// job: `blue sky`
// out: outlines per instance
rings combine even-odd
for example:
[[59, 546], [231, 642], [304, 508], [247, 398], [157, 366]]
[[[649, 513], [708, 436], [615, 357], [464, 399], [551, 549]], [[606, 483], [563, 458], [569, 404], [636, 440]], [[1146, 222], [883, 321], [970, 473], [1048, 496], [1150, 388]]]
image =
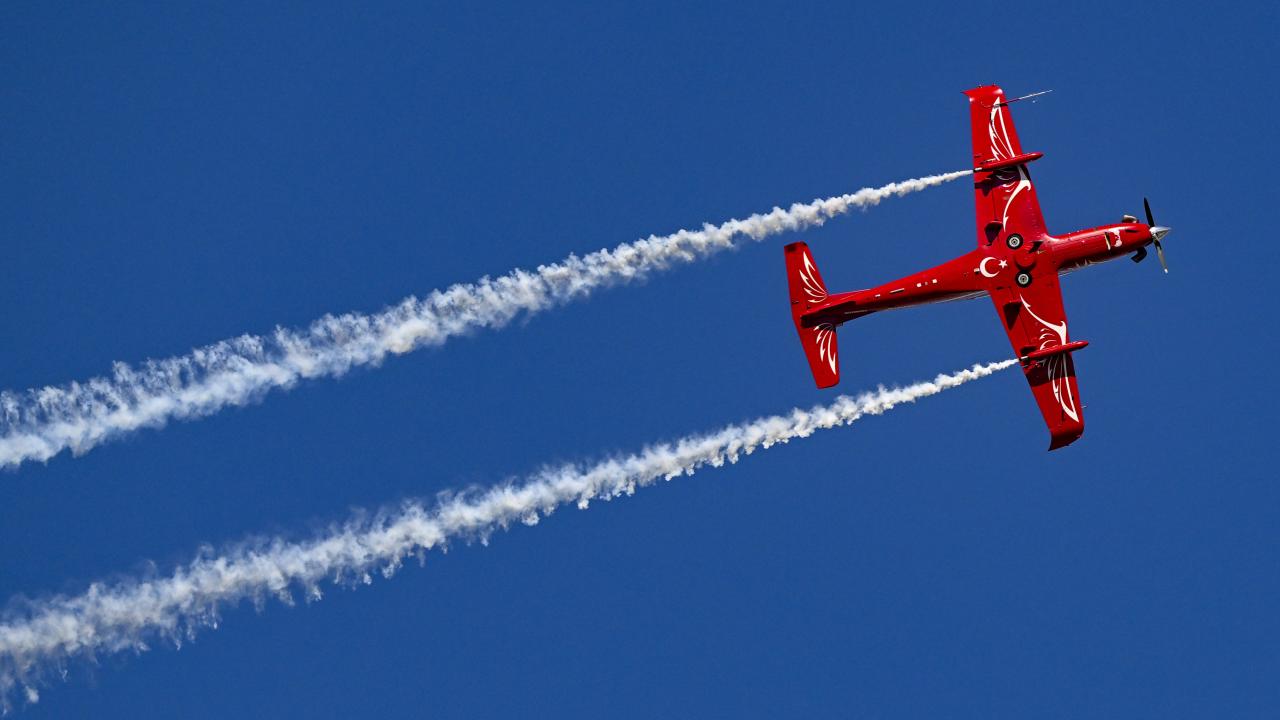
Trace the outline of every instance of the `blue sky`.
[[[1024, 381], [1014, 371], [712, 471], [498, 536], [489, 547], [459, 546], [389, 580], [303, 606], [239, 607], [189, 645], [71, 665], [24, 717], [430, 716], [1038, 716], [1271, 716], [1280, 698], [1280, 584], [1272, 411], [1276, 244], [1267, 233], [1276, 194], [1271, 50], [1279, 25], [1272, 5], [1127, 9], [1082, 2], [1066, 7], [773, 6], [419, 7], [222, 6], [6, 7], [0, 49], [0, 238], [0, 387], [17, 389], [89, 378], [122, 361], [168, 356], [239, 333], [302, 325], [327, 312], [374, 311], [405, 296], [646, 236], [965, 165], [969, 152], [963, 89], [995, 81], [1014, 94], [1053, 88], [1044, 102], [1013, 108], [1024, 147], [1046, 153], [1033, 169], [1048, 227], [1056, 232], [1115, 221], [1151, 197], [1173, 271], [1121, 261], [1069, 276], [1062, 283], [1073, 335], [1092, 344], [1076, 357], [1088, 425], [1082, 442], [1054, 454]], [[93, 580], [171, 570], [203, 545], [274, 533], [301, 538], [350, 512], [522, 474], [551, 461], [587, 459], [833, 397], [814, 389], [789, 320], [781, 247], [788, 235], [488, 332], [232, 410], [0, 475], [0, 596], [81, 592]], [[974, 236], [970, 190], [958, 181], [805, 232], [832, 290], [865, 286], [967, 252]], [[914, 380], [1008, 354], [990, 303], [980, 300], [870, 317], [841, 329], [844, 391]]]

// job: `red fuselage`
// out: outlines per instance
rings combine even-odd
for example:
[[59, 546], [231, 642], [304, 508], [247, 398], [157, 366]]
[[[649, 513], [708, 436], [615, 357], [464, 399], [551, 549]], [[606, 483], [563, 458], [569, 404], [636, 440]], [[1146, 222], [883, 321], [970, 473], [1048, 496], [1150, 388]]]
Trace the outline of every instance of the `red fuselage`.
[[936, 266], [872, 288], [830, 295], [822, 302], [805, 311], [800, 322], [810, 328], [825, 323], [837, 324], [878, 311], [983, 296], [992, 284], [1015, 285], [1019, 272], [1041, 274], [1048, 269], [1060, 274], [1134, 253], [1153, 242], [1149, 226], [1139, 223], [1123, 223], [1082, 230], [1060, 236], [1024, 237], [1021, 246], [1013, 250], [1003, 242], [997, 241]]

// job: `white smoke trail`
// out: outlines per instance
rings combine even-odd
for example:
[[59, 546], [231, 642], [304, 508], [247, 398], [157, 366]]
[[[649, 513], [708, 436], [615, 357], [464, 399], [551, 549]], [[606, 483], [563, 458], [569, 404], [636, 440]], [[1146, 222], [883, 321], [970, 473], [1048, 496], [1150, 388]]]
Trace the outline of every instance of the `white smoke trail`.
[[732, 247], [742, 237], [757, 241], [773, 235], [817, 226], [854, 208], [872, 207], [887, 197], [905, 195], [971, 174], [960, 171], [899, 182], [815, 201], [723, 223], [644, 239], [538, 267], [534, 272], [518, 269], [505, 275], [435, 291], [424, 299], [411, 297], [372, 316], [354, 313], [320, 318], [304, 331], [279, 328], [269, 337], [246, 335], [194, 350], [189, 355], [144, 363], [139, 367], [117, 362], [111, 376], [63, 385], [0, 393], [0, 468], [15, 467], [29, 461], [45, 461], [68, 448], [77, 456], [117, 435], [148, 427], [159, 427], [171, 419], [189, 419], [210, 415], [225, 407], [250, 402], [271, 389], [291, 387], [301, 379], [341, 376], [354, 366], [376, 365], [388, 356], [446, 342], [449, 338], [475, 329], [503, 327], [521, 312], [532, 314], [586, 296], [594, 289], [644, 278], [648, 273], [702, 258]]
[[456, 538], [486, 540], [491, 533], [517, 522], [532, 525], [561, 505], [573, 503], [584, 510], [593, 499], [610, 500], [661, 480], [688, 474], [704, 466], [719, 467], [760, 449], [848, 423], [989, 375], [1015, 364], [1015, 359], [981, 365], [908, 386], [840, 397], [830, 404], [732, 425], [712, 434], [691, 436], [588, 466], [571, 465], [545, 469], [521, 482], [440, 498], [434, 508], [408, 501], [396, 511], [350, 522], [310, 541], [294, 543], [278, 538], [213, 555], [209, 550], [169, 577], [114, 584], [93, 584], [84, 595], [41, 600], [0, 622], [0, 702], [6, 702], [19, 686], [31, 697], [43, 669], [63, 666], [72, 658], [126, 650], [145, 651], [147, 640], [161, 636], [177, 642], [192, 636], [199, 627], [215, 625], [220, 608], [248, 599], [260, 604], [270, 595], [291, 603], [293, 590], [301, 590], [308, 600], [320, 598], [323, 580], [370, 583], [375, 571], [390, 577], [410, 555], [419, 556]]

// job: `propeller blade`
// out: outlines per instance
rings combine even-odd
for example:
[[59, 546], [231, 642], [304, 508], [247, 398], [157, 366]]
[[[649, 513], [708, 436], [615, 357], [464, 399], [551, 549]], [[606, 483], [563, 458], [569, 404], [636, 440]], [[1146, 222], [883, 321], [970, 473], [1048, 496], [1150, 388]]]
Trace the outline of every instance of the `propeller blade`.
[[1153, 219], [1153, 215], [1147, 198], [1144, 197], [1144, 207], [1148, 226], [1154, 226], [1155, 224]]
[[1156, 240], [1155, 245], [1159, 261], [1166, 275], [1169, 271], [1165, 258], [1161, 243]]

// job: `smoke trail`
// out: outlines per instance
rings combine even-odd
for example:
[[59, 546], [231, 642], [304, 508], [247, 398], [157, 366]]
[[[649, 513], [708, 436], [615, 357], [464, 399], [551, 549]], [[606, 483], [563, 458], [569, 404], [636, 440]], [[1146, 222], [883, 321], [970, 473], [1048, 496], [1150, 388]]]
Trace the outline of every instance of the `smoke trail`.
[[250, 402], [271, 389], [291, 387], [301, 379], [341, 376], [354, 366], [376, 365], [388, 356], [446, 342], [449, 338], [475, 329], [503, 327], [521, 312], [532, 314], [588, 295], [594, 289], [644, 278], [648, 273], [702, 258], [732, 247], [742, 237], [757, 241], [776, 234], [818, 226], [852, 209], [872, 207], [887, 197], [904, 195], [971, 174], [961, 171], [899, 182], [815, 201], [723, 223], [640, 240], [540, 267], [533, 271], [517, 269], [505, 275], [435, 291], [424, 299], [410, 297], [374, 315], [350, 314], [323, 317], [304, 330], [277, 329], [270, 337], [246, 335], [194, 350], [189, 355], [144, 363], [139, 367], [117, 362], [110, 377], [0, 394], [0, 467], [15, 467], [32, 460], [45, 461], [67, 449], [79, 455], [115, 436], [146, 427], [159, 427], [171, 419], [189, 419], [210, 415], [225, 407]]
[[5, 702], [19, 686], [31, 697], [43, 668], [63, 665], [76, 656], [147, 649], [147, 640], [160, 636], [178, 642], [217, 620], [220, 608], [248, 599], [260, 604], [271, 595], [290, 603], [294, 590], [301, 590], [308, 600], [320, 598], [322, 580], [370, 583], [374, 572], [390, 577], [410, 555], [419, 556], [456, 538], [486, 540], [491, 533], [517, 522], [532, 525], [561, 505], [572, 503], [584, 510], [593, 499], [609, 500], [664, 479], [690, 474], [704, 466], [719, 467], [759, 449], [809, 436], [817, 430], [838, 427], [991, 374], [1017, 363], [1006, 359], [907, 386], [839, 397], [831, 404], [764, 418], [646, 448], [638, 453], [587, 466], [569, 465], [545, 469], [522, 481], [456, 495], [442, 495], [434, 507], [408, 501], [396, 511], [350, 522], [308, 542], [293, 543], [277, 538], [215, 555], [207, 551], [169, 577], [114, 584], [93, 584], [84, 595], [33, 602], [21, 615], [10, 615], [0, 625], [0, 702]]

